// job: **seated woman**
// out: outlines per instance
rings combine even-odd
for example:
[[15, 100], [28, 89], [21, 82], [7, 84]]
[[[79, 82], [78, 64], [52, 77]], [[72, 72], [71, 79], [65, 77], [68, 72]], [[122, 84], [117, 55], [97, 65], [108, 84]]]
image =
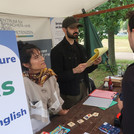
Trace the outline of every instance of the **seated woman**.
[[24, 79], [24, 83], [26, 91], [30, 114], [33, 131], [35, 133], [50, 123], [49, 115], [50, 113], [55, 114], [64, 115], [69, 111], [67, 110], [63, 110], [62, 107], [63, 101], [61, 97], [60, 98], [59, 87], [56, 80], [55, 74], [53, 71], [53, 70], [46, 68], [46, 66], [44, 58], [41, 54], [40, 50], [35, 45], [26, 43], [25, 44], [19, 40], [18, 45], [20, 56], [20, 60], [21, 62]]

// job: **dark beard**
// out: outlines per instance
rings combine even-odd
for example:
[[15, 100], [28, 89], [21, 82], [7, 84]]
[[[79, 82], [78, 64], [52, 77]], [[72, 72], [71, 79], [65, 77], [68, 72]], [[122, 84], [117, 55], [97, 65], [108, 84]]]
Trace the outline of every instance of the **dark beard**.
[[[78, 39], [78, 33], [78, 32], [73, 33], [73, 34], [72, 36], [68, 31], [67, 29], [67, 34], [68, 38], [74, 39]], [[77, 35], [73, 35], [75, 34], [77, 34]]]

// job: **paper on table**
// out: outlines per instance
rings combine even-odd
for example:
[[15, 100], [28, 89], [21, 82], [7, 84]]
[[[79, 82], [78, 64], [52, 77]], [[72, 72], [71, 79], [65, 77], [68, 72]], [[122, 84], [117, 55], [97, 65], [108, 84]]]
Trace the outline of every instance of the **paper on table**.
[[95, 89], [92, 93], [89, 94], [89, 96], [97, 97], [109, 99], [113, 99], [117, 93], [118, 92], [104, 90], [99, 89]]
[[[122, 80], [122, 77], [120, 77], [110, 76], [112, 80], [113, 79]], [[109, 76], [105, 77], [105, 78], [109, 79]]]
[[82, 104], [85, 105], [94, 106], [99, 107], [108, 108], [112, 102], [112, 100], [110, 99], [101, 98], [95, 97], [88, 97], [88, 99]]
[[[116, 101], [112, 101], [112, 102], [108, 108], [114, 105], [118, 103]], [[100, 109], [104, 110], [108, 109], [107, 108], [99, 107]]]
[[95, 54], [85, 63], [87, 63], [87, 67], [91, 66], [96, 59], [104, 54], [108, 49], [109, 48], [103, 47], [102, 48], [98, 48], [94, 49]]

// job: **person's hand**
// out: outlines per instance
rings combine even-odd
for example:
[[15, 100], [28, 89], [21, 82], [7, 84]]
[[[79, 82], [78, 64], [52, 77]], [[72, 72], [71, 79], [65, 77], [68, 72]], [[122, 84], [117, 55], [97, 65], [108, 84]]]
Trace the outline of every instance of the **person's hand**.
[[121, 111], [123, 107], [123, 101], [120, 100], [120, 98], [118, 98], [118, 107]]
[[87, 67], [87, 63], [82, 63], [77, 66], [78, 67], [73, 68], [73, 73], [76, 74], [74, 73], [79, 73], [83, 72], [86, 68]]
[[95, 65], [99, 65], [97, 64], [101, 63], [102, 59], [103, 58], [99, 57], [92, 63]]
[[58, 114], [61, 115], [66, 115], [68, 113], [69, 109], [65, 110], [61, 109], [63, 110], [60, 110]]

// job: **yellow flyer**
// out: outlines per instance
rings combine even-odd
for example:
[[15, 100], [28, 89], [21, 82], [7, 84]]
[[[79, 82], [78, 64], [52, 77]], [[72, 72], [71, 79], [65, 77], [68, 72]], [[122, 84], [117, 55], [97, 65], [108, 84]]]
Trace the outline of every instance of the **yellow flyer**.
[[91, 66], [96, 59], [104, 54], [108, 49], [107, 47], [101, 47], [103, 48], [98, 48], [94, 49], [95, 54], [85, 63], [87, 63], [87, 67]]

